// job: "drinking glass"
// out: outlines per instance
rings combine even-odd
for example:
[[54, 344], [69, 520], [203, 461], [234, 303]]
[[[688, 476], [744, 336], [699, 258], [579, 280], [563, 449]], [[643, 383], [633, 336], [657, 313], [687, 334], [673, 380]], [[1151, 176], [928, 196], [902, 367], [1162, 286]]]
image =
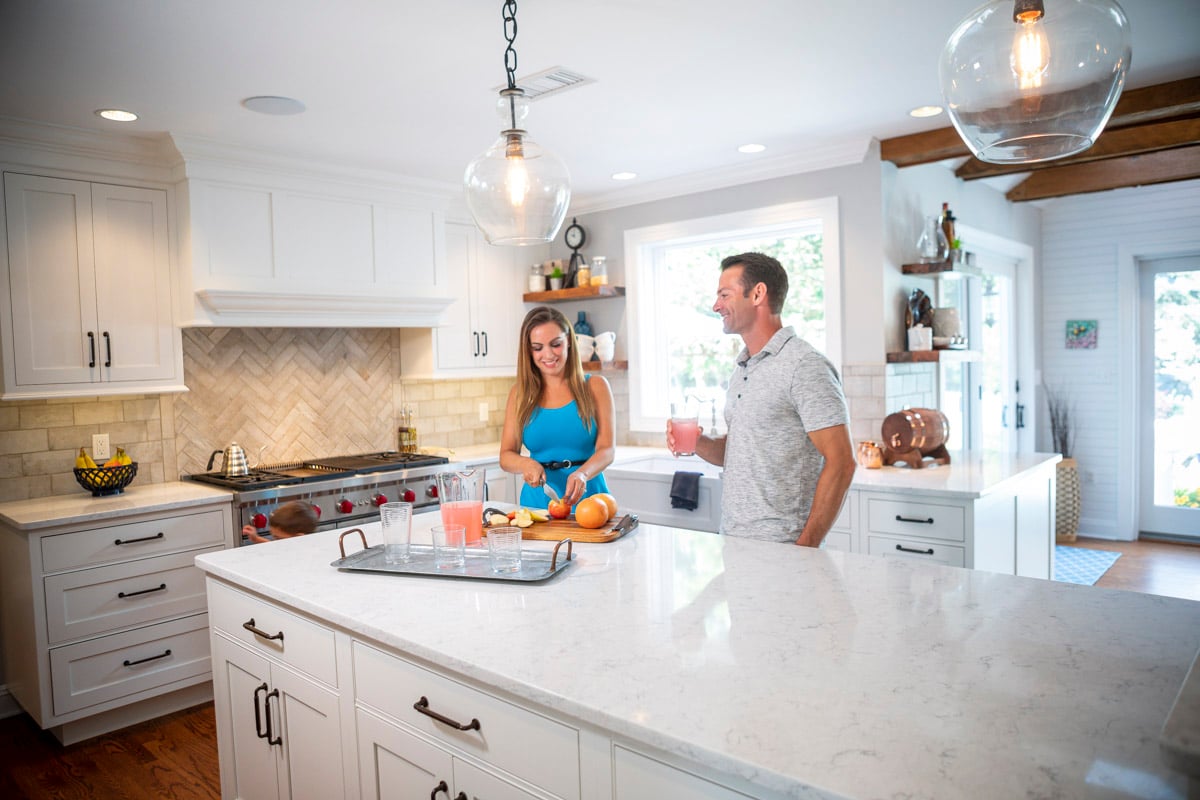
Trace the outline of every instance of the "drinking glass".
[[465, 528], [461, 525], [436, 525], [431, 528], [434, 550], [435, 566], [440, 569], [450, 569], [465, 566]]
[[522, 535], [520, 527], [503, 526], [490, 529], [487, 534], [487, 539], [489, 551], [489, 558], [492, 571], [496, 573], [509, 573], [519, 571], [521, 567], [521, 551]]
[[689, 456], [694, 455], [699, 435], [698, 412], [696, 403], [690, 399], [681, 405], [672, 404], [672, 430], [675, 441], [675, 453], [679, 456]]
[[383, 534], [385, 563], [392, 564], [407, 562], [410, 558], [412, 516], [413, 504], [406, 502], [387, 502], [380, 507], [381, 530]]

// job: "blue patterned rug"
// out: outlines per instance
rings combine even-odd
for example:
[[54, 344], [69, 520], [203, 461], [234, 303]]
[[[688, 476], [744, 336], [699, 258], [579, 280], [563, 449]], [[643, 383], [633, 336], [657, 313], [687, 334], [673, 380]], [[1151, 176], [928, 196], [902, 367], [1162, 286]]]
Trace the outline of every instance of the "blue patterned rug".
[[1118, 552], [1071, 547], [1056, 544], [1054, 579], [1061, 582], [1067, 582], [1082, 585], [1093, 585], [1112, 565], [1122, 555]]

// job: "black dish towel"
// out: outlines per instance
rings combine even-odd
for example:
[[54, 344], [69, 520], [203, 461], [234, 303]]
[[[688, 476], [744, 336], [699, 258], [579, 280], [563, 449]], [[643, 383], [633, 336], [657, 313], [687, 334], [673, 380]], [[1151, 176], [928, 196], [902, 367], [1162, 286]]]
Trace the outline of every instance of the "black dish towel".
[[674, 475], [670, 491], [672, 507], [691, 511], [698, 507], [699, 491], [699, 483], [702, 472], [677, 471]]

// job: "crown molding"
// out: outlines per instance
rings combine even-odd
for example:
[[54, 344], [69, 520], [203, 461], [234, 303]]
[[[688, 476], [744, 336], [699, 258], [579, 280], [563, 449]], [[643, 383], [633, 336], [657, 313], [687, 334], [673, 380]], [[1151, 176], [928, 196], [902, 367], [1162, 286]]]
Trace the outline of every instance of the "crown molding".
[[699, 172], [695, 172], [607, 192], [584, 195], [573, 200], [569, 213], [575, 215], [604, 211], [691, 194], [826, 169], [863, 163], [873, 142], [870, 136], [841, 138], [806, 148], [804, 152], [768, 158], [760, 158], [744, 164], [729, 165]]
[[175, 177], [177, 181], [187, 179], [217, 180], [239, 183], [246, 182], [248, 173], [299, 184], [315, 181], [377, 192], [381, 190], [427, 198], [434, 196], [448, 203], [462, 195], [462, 185], [414, 177], [378, 168], [370, 168], [336, 163], [292, 153], [283, 153], [179, 134], [171, 134], [170, 139], [179, 155]]
[[23, 165], [35, 168], [52, 168], [97, 174], [127, 176], [135, 172], [152, 179], [165, 180], [172, 165], [179, 159], [168, 138], [163, 134], [139, 135], [101, 131], [44, 123], [18, 118], [0, 116], [0, 146], [3, 150], [3, 160], [10, 165]]

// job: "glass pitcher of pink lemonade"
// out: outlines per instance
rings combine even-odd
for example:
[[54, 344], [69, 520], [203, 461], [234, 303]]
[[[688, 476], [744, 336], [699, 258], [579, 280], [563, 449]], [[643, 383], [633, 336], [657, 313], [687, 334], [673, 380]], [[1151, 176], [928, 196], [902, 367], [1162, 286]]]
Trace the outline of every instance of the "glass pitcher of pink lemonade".
[[486, 470], [482, 468], [473, 468], [460, 471], [439, 472], [436, 478], [442, 521], [446, 525], [461, 525], [465, 529], [466, 547], [481, 546], [483, 504], [486, 482]]

